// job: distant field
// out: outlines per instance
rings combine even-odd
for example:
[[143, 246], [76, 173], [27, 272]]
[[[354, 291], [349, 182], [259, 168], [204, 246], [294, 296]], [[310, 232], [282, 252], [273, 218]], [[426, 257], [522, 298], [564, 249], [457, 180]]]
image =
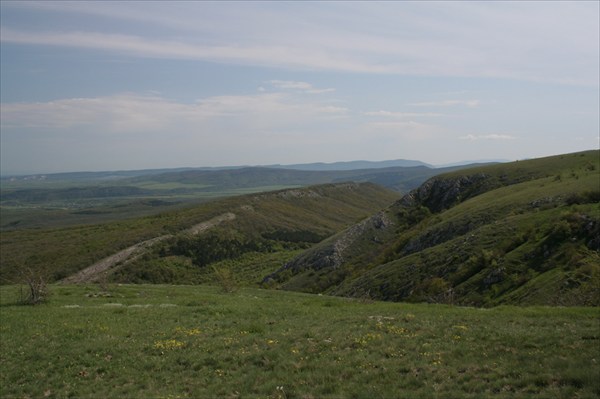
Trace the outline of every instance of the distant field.
[[183, 183], [177, 182], [162, 182], [146, 181], [134, 185], [141, 188], [145, 188], [155, 190], [170, 190], [183, 188], [188, 189], [203, 189], [211, 187], [210, 185], [200, 184]]
[[211, 286], [124, 285], [96, 286], [53, 286], [49, 302], [38, 306], [18, 305], [19, 286], [0, 286], [0, 341], [0, 396], [4, 398], [47, 397], [108, 398], [197, 398], [212, 397], [235, 398], [516, 398], [597, 398], [600, 394], [599, 308], [499, 307], [491, 309], [375, 302], [270, 290], [244, 289], [228, 295]]
[[399, 192], [406, 191], [416, 187], [429, 177], [445, 171], [467, 168], [473, 165], [440, 169], [434, 169], [422, 165], [411, 167], [388, 167], [379, 169], [314, 171], [267, 168], [245, 168], [221, 170], [180, 169], [166, 170], [106, 172], [84, 172], [0, 178], [0, 230], [58, 227], [105, 222], [150, 215], [173, 209], [179, 209], [182, 204], [192, 204], [214, 199], [251, 193], [351, 181], [358, 182], [371, 182]]
[[[298, 185], [275, 185], [233, 189], [224, 189], [217, 191], [194, 191], [141, 197], [137, 196], [54, 201], [37, 204], [28, 203], [5, 205], [0, 206], [0, 230], [9, 230], [29, 228], [50, 228], [109, 222], [153, 215], [163, 212], [175, 210], [196, 205], [211, 200], [227, 197], [299, 187]], [[208, 186], [179, 183], [159, 183], [139, 184], [140, 188], [156, 190], [175, 190], [181, 188], [193, 190], [200, 190]]]

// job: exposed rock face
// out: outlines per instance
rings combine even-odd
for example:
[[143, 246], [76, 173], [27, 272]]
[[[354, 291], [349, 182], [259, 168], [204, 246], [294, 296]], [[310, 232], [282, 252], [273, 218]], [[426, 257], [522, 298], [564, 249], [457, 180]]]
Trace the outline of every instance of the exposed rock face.
[[[350, 228], [323, 245], [306, 252], [284, 265], [280, 270], [265, 278], [265, 282], [285, 270], [290, 270], [295, 274], [307, 269], [319, 270], [325, 268], [337, 269], [350, 257], [361, 256], [351, 247], [358, 242], [369, 240], [376, 244], [380, 244], [378, 231], [385, 231], [393, 222], [384, 210]], [[426, 207], [433, 213], [440, 212], [489, 189], [489, 176], [483, 173], [451, 178], [432, 178], [419, 187], [406, 195], [396, 203], [395, 207], [410, 208]], [[429, 232], [425, 235], [412, 240], [402, 252], [407, 253], [417, 252], [423, 249], [443, 242], [457, 233], [457, 229], [463, 233], [470, 230], [471, 226], [455, 226], [449, 225], [440, 230]]]
[[[546, 304], [581, 304], [598, 306], [598, 254], [600, 250], [600, 221], [596, 211], [600, 196], [597, 186], [597, 167], [580, 166], [582, 154], [555, 158], [552, 163], [547, 160], [526, 162], [471, 170], [462, 175], [453, 172], [433, 177], [397, 201], [384, 211], [311, 248], [289, 262], [272, 276], [285, 289], [324, 293], [361, 298], [365, 297], [397, 301], [430, 301], [485, 306], [507, 303]], [[568, 173], [571, 179], [581, 180], [577, 185], [563, 187], [560, 178]], [[520, 187], [502, 190], [497, 189], [522, 183]], [[487, 192], [480, 200], [470, 201]], [[554, 164], [563, 161], [565, 167]]]
[[486, 185], [489, 176], [483, 173], [474, 174], [474, 175], [455, 177], [457, 178], [433, 178], [427, 181], [417, 189], [413, 190], [399, 201], [399, 204], [406, 207], [411, 207], [420, 205], [425, 206], [435, 213], [449, 208], [467, 199], [486, 191]]
[[[381, 244], [379, 237], [390, 226], [394, 224], [387, 212], [382, 211], [350, 228], [344, 232], [319, 246], [306, 252], [284, 265], [280, 270], [265, 278], [265, 282], [275, 277], [281, 272], [288, 270], [295, 274], [307, 269], [319, 270], [325, 268], [336, 269], [343, 265], [346, 260], [362, 256], [356, 248], [359, 243], [369, 241], [376, 244]], [[489, 176], [483, 173], [478, 173], [472, 175], [452, 177], [432, 178], [419, 187], [403, 197], [391, 208], [392, 212], [395, 207], [410, 208], [426, 207], [433, 213], [440, 212], [489, 189]], [[412, 240], [404, 249], [403, 253], [413, 253], [445, 241], [456, 234], [458, 230], [463, 233], [468, 231], [474, 226], [459, 226], [447, 225], [440, 229], [429, 232]], [[294, 195], [294, 190], [286, 191], [286, 195]]]
[[383, 210], [369, 218], [351, 227], [342, 233], [327, 241], [324, 245], [312, 250], [306, 252], [287, 263], [279, 270], [271, 275], [267, 276], [263, 281], [268, 281], [284, 270], [290, 270], [295, 274], [307, 268], [318, 270], [325, 268], [331, 268], [335, 269], [339, 267], [343, 264], [346, 253], [359, 238], [366, 234], [387, 228], [394, 223]]
[[402, 254], [407, 255], [412, 253], [419, 252], [425, 249], [447, 241], [457, 236], [460, 236], [467, 233], [476, 227], [469, 224], [460, 225], [449, 223], [438, 228], [429, 230], [409, 241], [402, 250]]

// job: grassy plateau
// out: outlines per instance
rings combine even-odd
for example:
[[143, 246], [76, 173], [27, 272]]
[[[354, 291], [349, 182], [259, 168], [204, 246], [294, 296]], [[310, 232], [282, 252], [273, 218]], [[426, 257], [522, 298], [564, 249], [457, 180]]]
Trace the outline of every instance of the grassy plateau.
[[439, 305], [389, 303], [249, 288], [226, 294], [216, 286], [118, 285], [50, 285], [51, 299], [37, 307], [19, 304], [20, 286], [0, 286], [1, 337], [0, 366], [0, 397], [5, 398], [194, 398], [218, 397], [237, 398], [480, 398], [484, 397], [597, 398], [600, 394], [600, 312], [598, 308], [515, 307], [507, 306], [485, 309]]

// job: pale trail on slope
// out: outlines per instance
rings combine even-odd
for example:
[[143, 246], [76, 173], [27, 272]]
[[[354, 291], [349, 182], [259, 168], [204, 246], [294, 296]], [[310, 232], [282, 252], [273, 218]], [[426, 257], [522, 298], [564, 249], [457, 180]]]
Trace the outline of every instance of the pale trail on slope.
[[[108, 274], [114, 267], [127, 261], [131, 261], [140, 255], [156, 243], [163, 241], [174, 235], [164, 235], [143, 241], [122, 250], [97, 262], [86, 268], [72, 275], [61, 280], [61, 283], [86, 283], [98, 281], [102, 277]], [[186, 230], [184, 232], [194, 235], [201, 233], [224, 222], [234, 220], [237, 216], [230, 212], [228, 212], [201, 223], [197, 224]]]

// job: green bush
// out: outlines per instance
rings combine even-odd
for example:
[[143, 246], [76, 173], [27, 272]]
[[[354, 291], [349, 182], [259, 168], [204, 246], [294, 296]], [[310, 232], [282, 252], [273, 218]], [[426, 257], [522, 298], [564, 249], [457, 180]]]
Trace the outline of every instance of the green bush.
[[237, 231], [233, 230], [214, 229], [199, 236], [181, 235], [172, 240], [162, 251], [162, 256], [185, 256], [191, 258], [194, 264], [198, 266], [203, 267], [211, 263], [227, 259], [234, 259], [248, 252], [269, 252], [272, 248], [272, 244], [265, 240], [251, 238]]
[[228, 267], [212, 267], [216, 281], [223, 291], [223, 292], [230, 293], [237, 291], [238, 287], [234, 274]]

